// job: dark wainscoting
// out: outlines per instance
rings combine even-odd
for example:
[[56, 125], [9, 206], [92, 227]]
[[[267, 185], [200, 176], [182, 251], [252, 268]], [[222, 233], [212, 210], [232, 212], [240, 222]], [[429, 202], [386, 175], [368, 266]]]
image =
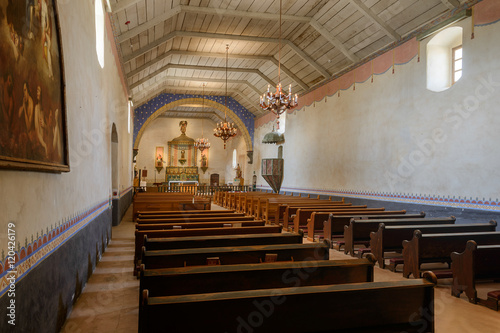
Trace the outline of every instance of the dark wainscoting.
[[112, 202], [113, 211], [112, 218], [112, 225], [115, 226], [119, 225], [126, 211], [129, 207], [131, 204], [133, 197], [133, 191], [131, 190], [122, 195], [119, 199], [113, 199]]
[[83, 288], [105, 249], [111, 237], [111, 210], [107, 209], [61, 246], [43, 260], [16, 284], [16, 326], [8, 325], [5, 310], [10, 300], [7, 293], [0, 299], [0, 332], [25, 332], [50, 333], [59, 332], [72, 308], [72, 306], [81, 294]]

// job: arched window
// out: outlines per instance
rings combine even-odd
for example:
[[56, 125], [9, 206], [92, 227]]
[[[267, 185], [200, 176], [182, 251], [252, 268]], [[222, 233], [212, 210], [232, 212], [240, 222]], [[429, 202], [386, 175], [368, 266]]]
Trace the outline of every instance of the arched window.
[[95, 0], [95, 21], [96, 43], [96, 50], [98, 61], [102, 69], [104, 66], [104, 13], [103, 9], [102, 0]]
[[463, 28], [459, 27], [450, 27], [440, 32], [431, 39], [427, 45], [427, 89], [437, 92], [440, 92], [448, 89], [462, 77], [462, 42]]
[[237, 166], [237, 151], [235, 148], [233, 151], [233, 155], [232, 164], [234, 170]]
[[286, 118], [287, 112], [283, 112], [279, 117], [279, 129], [278, 127], [277, 131], [279, 134], [283, 134], [285, 132], [286, 122]]

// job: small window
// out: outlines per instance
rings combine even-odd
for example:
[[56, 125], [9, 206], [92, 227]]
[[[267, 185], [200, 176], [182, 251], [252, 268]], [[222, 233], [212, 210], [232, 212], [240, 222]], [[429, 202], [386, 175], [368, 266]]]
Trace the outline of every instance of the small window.
[[102, 4], [102, 0], [95, 0], [95, 21], [96, 43], [96, 50], [98, 61], [101, 67], [104, 68], [104, 13]]
[[436, 92], [444, 91], [448, 89], [461, 78], [462, 74], [463, 60], [462, 53], [463, 37], [463, 28], [459, 27], [450, 27], [436, 34], [432, 38], [427, 44], [427, 89]]
[[232, 163], [233, 169], [236, 169], [237, 165], [237, 151], [235, 148], [233, 151], [233, 158]]
[[462, 45], [459, 46], [452, 49], [453, 68], [452, 72], [453, 74], [453, 84], [455, 84], [462, 76], [462, 56], [463, 50]]

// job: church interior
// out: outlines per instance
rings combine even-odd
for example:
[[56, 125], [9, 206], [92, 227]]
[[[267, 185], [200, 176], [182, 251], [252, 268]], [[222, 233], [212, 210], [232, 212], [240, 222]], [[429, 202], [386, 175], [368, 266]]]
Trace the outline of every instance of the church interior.
[[[500, 216], [500, 136], [500, 109], [500, 0], [84, 0], [0, 0], [0, 332], [117, 332], [196, 331], [281, 332], [499, 332], [500, 322], [500, 235], [496, 222]], [[143, 292], [142, 279], [163, 268], [155, 239], [217, 238], [235, 252], [240, 241], [249, 247], [271, 246], [261, 262], [226, 265], [222, 251], [189, 271], [193, 245], [171, 249], [181, 254], [171, 269], [185, 272], [160, 284], [173, 286], [170, 296]], [[317, 258], [310, 271], [351, 266], [367, 268], [363, 281], [322, 283], [286, 288], [275, 285], [258, 288], [270, 273], [256, 274], [265, 264], [277, 275], [280, 269], [307, 268], [301, 256]], [[224, 292], [204, 291], [196, 303], [196, 291], [180, 293], [184, 289], [213, 284], [193, 275], [196, 269], [215, 269], [221, 275], [233, 265], [240, 275], [250, 265], [240, 281], [256, 279], [249, 291], [226, 281]], [[283, 261], [280, 253], [293, 247], [285, 237], [299, 239], [301, 249]], [[425, 241], [446, 255], [425, 259]], [[253, 233], [279, 234], [270, 246]], [[454, 238], [467, 237], [455, 251], [444, 250]], [[382, 245], [382, 235], [396, 239], [396, 245]], [[167, 211], [182, 211], [184, 225]], [[252, 316], [256, 304], [268, 304], [273, 309], [258, 307], [258, 316]], [[408, 322], [387, 323], [390, 330], [382, 325], [398, 316]], [[468, 286], [477, 282], [477, 287], [477, 295], [470, 296]], [[333, 312], [325, 316], [320, 310], [331, 308]], [[226, 292], [231, 302], [220, 301]], [[410, 236], [399, 238], [404, 229]]]

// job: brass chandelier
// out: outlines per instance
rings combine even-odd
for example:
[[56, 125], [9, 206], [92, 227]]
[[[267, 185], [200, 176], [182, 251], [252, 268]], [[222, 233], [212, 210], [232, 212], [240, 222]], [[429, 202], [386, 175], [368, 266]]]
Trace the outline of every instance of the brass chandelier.
[[217, 127], [214, 130], [214, 136], [218, 137], [222, 139], [224, 143], [224, 149], [226, 149], [226, 141], [237, 134], [237, 130], [234, 126], [234, 123], [231, 123], [227, 122], [227, 117], [226, 113], [227, 105], [227, 79], [228, 57], [228, 52], [229, 46], [227, 43], [226, 48], [226, 86], [225, 107], [226, 107], [225, 111], [225, 115], [224, 122], [217, 123]]
[[[204, 138], [203, 129], [203, 116], [202, 118], [202, 137], [197, 139], [194, 144], [194, 147], [200, 150], [200, 152], [203, 152], [203, 150], [210, 148], [210, 143], [209, 143], [207, 138]], [[204, 109], [204, 91], [205, 83], [203, 83], [203, 87], [202, 106], [202, 113]]]
[[289, 85], [288, 94], [283, 93], [280, 76], [281, 58], [281, 27], [282, 5], [282, 0], [280, 0], [280, 11], [279, 34], [279, 50], [278, 73], [278, 82], [275, 93], [270, 93], [270, 85], [268, 85], [267, 93], [264, 93], [260, 98], [260, 104], [261, 108], [265, 111], [270, 111], [276, 115], [277, 121], [277, 127], [279, 130], [279, 118], [282, 113], [291, 108], [297, 105], [298, 99], [297, 94], [292, 98], [291, 85]]

